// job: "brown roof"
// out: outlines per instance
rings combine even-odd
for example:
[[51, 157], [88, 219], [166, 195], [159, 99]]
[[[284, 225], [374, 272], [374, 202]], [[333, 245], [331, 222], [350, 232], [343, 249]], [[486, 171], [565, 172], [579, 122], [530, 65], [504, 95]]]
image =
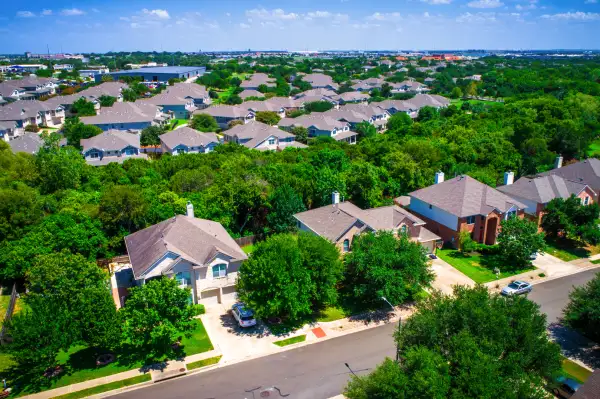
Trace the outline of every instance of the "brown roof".
[[415, 198], [432, 205], [458, 217], [464, 217], [476, 215], [487, 215], [496, 209], [503, 213], [507, 212], [512, 206], [522, 209], [527, 208], [524, 204], [491, 187], [484, 184], [466, 175], [461, 175], [457, 177], [413, 192], [409, 194], [412, 198]]

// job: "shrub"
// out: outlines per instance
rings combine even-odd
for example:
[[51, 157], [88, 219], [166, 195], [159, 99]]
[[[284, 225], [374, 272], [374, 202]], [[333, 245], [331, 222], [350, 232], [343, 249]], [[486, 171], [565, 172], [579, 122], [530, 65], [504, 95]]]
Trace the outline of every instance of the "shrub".
[[36, 125], [35, 125], [29, 124], [31, 125], [26, 126], [24, 130], [27, 132], [32, 132], [36, 133], [39, 132], [40, 128]]

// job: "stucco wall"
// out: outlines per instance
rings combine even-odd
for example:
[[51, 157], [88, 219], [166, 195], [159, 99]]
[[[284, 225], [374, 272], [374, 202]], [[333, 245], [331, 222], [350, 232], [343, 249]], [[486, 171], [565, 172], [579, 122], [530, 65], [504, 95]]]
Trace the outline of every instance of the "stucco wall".
[[451, 214], [441, 209], [434, 206], [430, 209], [428, 204], [425, 202], [411, 196], [411, 200], [409, 210], [418, 214], [426, 217], [430, 220], [432, 220], [454, 231], [458, 230], [458, 220], [457, 216]]

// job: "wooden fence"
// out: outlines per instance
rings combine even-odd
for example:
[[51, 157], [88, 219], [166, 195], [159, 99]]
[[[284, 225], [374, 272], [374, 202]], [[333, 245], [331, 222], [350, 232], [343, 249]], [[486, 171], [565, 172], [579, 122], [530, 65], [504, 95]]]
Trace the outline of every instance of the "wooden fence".
[[13, 283], [12, 291], [9, 304], [2, 324], [2, 328], [0, 332], [0, 343], [3, 344], [5, 343], [5, 338], [6, 326], [10, 321], [14, 312], [16, 301], [18, 296], [16, 287], [16, 283]]
[[256, 237], [254, 236], [245, 236], [247, 237], [242, 237], [234, 239], [237, 244], [241, 247], [253, 244], [256, 242]]

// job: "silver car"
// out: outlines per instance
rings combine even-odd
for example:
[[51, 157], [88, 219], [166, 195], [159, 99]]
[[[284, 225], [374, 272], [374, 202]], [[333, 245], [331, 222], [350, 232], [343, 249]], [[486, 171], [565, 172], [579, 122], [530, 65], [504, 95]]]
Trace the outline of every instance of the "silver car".
[[509, 296], [522, 294], [532, 292], [532, 286], [530, 283], [522, 281], [514, 281], [506, 287], [502, 289], [501, 294], [504, 295]]

